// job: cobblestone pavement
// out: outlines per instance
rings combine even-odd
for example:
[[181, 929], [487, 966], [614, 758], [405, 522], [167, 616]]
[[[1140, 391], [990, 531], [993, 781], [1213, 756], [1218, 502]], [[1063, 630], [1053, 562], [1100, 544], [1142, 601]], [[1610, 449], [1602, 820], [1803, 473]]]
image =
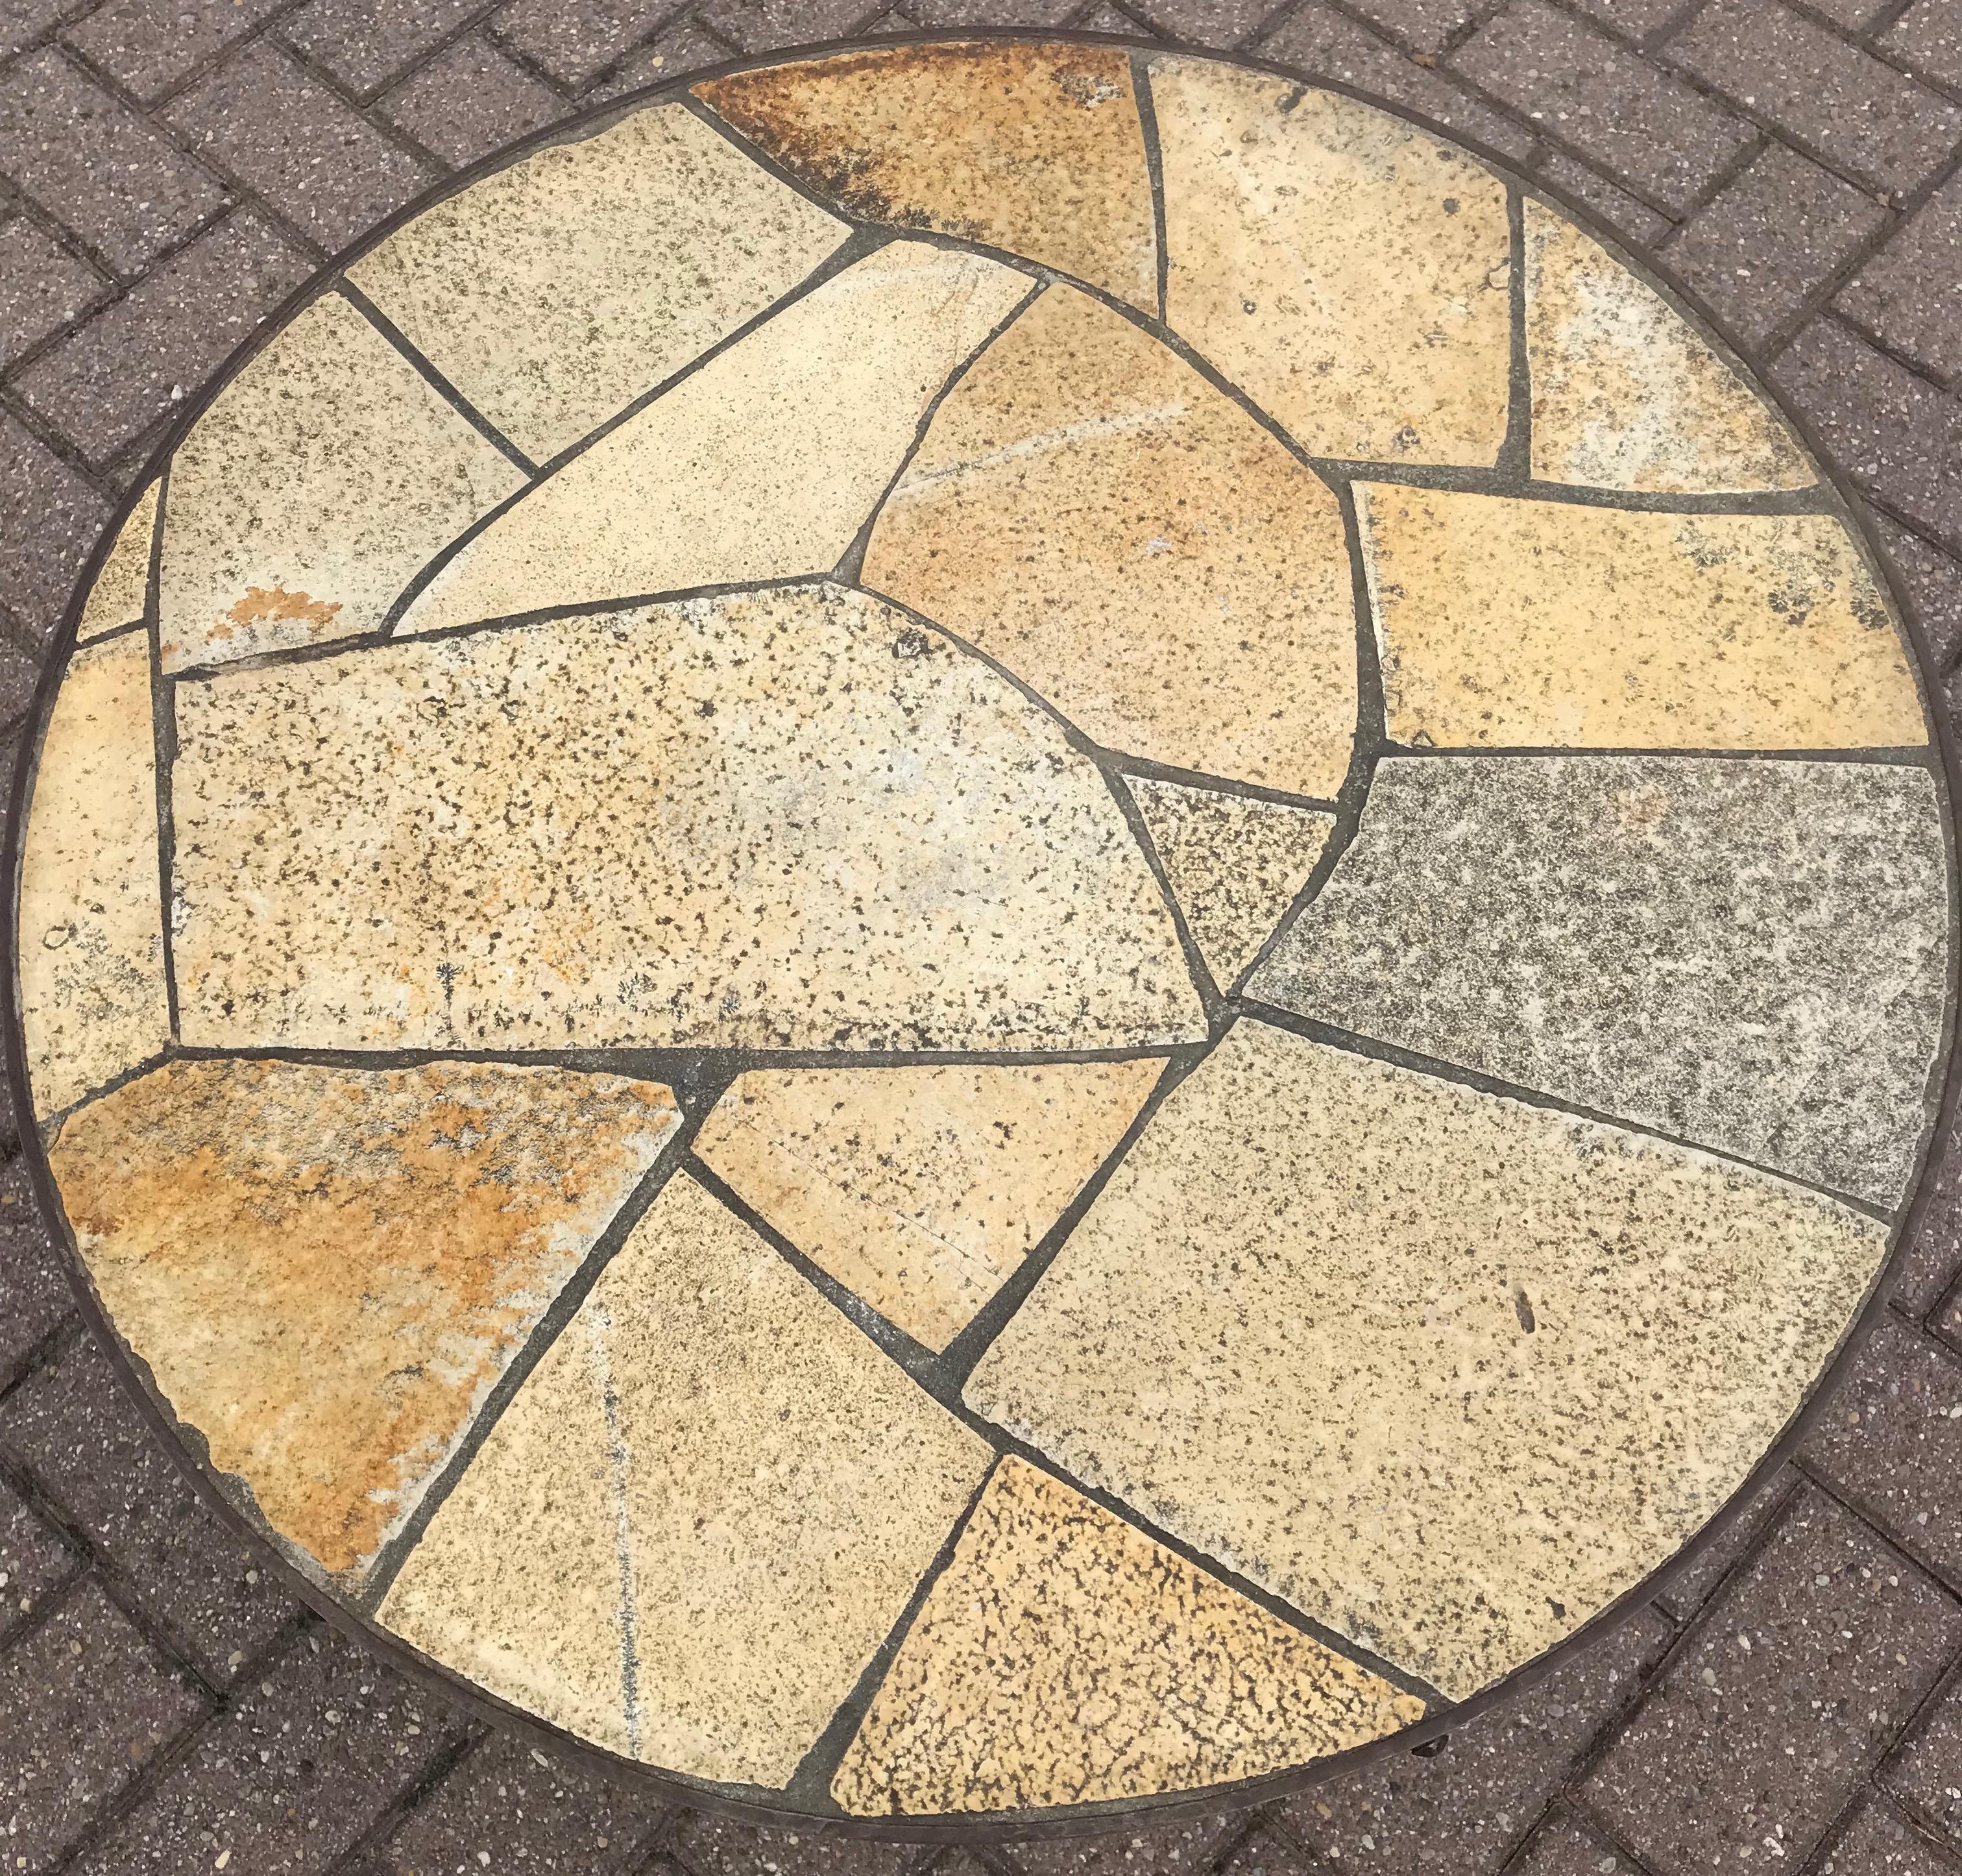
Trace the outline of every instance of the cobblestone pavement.
[[[0, 1181], [0, 1869], [101, 1872], [1518, 1872], [1537, 1876], [1751, 1867], [1852, 1876], [1962, 1876], [1962, 1151], [1952, 1147], [1881, 1328], [1803, 1448], [1722, 1548], [1599, 1646], [1447, 1740], [1281, 1804], [1143, 1836], [942, 1852], [756, 1832], [606, 1785], [446, 1710], [299, 1609], [208, 1516], [142, 1427], [72, 1309], [17, 1164]], [[932, 0], [879, 14], [847, 0], [0, 0], [0, 724], [18, 724], [72, 580], [175, 407], [318, 264], [446, 171], [593, 101], [744, 51], [912, 24], [1063, 24], [1246, 50], [1401, 101], [1500, 151], [1654, 249], [1727, 318], [1864, 488], [1946, 672], [1962, 654], [1962, 8], [1944, 0], [1136, 0], [1129, 10], [1056, 0]]]

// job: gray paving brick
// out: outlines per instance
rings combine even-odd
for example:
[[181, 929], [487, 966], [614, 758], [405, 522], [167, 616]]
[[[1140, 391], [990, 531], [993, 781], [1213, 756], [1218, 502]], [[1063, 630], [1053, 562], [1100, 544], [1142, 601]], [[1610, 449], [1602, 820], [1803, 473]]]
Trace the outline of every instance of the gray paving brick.
[[1658, 245], [1673, 231], [1672, 222], [1589, 167], [1558, 151], [1549, 153], [1535, 172], [1549, 185], [1578, 200], [1622, 235], [1650, 248]]
[[16, 386], [30, 405], [94, 462], [106, 462], [158, 420], [177, 410], [222, 364], [227, 357], [312, 271], [312, 264], [257, 211], [242, 207], [147, 276], [123, 298], [56, 344], [20, 374]]
[[0, 1480], [0, 1646], [21, 1629], [43, 1606], [47, 1597], [77, 1574], [84, 1564], [82, 1557], [4, 1480]]
[[382, 116], [448, 165], [458, 169], [555, 120], [570, 108], [557, 92], [510, 60], [481, 37], [473, 34], [444, 49], [388, 95], [378, 107]]
[[60, 1258], [40, 1218], [24, 1162], [16, 1159], [0, 1171], [0, 1293], [5, 1296], [7, 1306], [0, 1311], [0, 1387], [11, 1379], [23, 1360], [75, 1306]]
[[111, 512], [107, 501], [13, 417], [0, 413], [0, 598], [39, 639], [53, 631], [94, 539]]
[[569, 90], [577, 91], [589, 84], [678, 12], [675, 0], [511, 0], [491, 18], [496, 33]]
[[1647, 40], [1665, 33], [1685, 15], [1695, 0], [1576, 0], [1579, 8], [1625, 39]]
[[1803, 1448], [1806, 1460], [1860, 1510], [1922, 1562], [1953, 1584], [1962, 1584], [1962, 1360], [1890, 1315], [1884, 1315], [1855, 1356], [1847, 1379], [1826, 1406]]
[[228, 1868], [257, 1876], [318, 1876], [374, 1826], [391, 1804], [459, 1737], [454, 1724], [433, 1703], [353, 1644], [316, 1625], [200, 1735], [139, 1806], [75, 1864], [78, 1876], [205, 1876], [228, 1851]]
[[1871, 497], [1919, 523], [1944, 545], [1962, 550], [1962, 453], [1955, 440], [1962, 434], [1962, 403], [1879, 353], [1835, 321], [1820, 318], [1804, 328], [1773, 367], [1774, 376], [1808, 417], [1829, 452]]
[[139, 270], [221, 209], [226, 197], [218, 181], [51, 47], [29, 56], [0, 82], [0, 155], [8, 178], [121, 272]]
[[1657, 1595], [1657, 1603], [1678, 1621], [1686, 1622], [1695, 1614], [1750, 1548], [1775, 1512], [1800, 1483], [1800, 1475], [1789, 1465], [1782, 1466], [1752, 1496], [1743, 1509], [1714, 1536], [1700, 1555]]
[[916, 1846], [867, 1842], [813, 1829], [794, 1831], [766, 1831], [702, 1812], [683, 1813], [673, 1840], [674, 1858], [692, 1876], [907, 1876], [926, 1860]]
[[0, 228], [0, 366], [7, 363], [79, 315], [109, 290], [101, 276], [86, 261], [66, 251], [46, 233], [23, 218]]
[[1585, 1784], [1587, 1803], [1660, 1876], [1686, 1876], [1749, 1850], [1759, 1861], [1794, 1869], [1818, 1842], [1962, 1641], [1962, 1606], [1833, 1500], [1808, 1486], [1794, 1498], [1761, 1551], [1705, 1611], [1689, 1640]]
[[1261, 1830], [1254, 1833], [1222, 1867], [1221, 1876], [1314, 1876], [1318, 1868], [1299, 1855], [1295, 1848], [1270, 1831]]
[[[1276, 11], [1275, 0], [1139, 0], [1136, 11], [1155, 31], [1191, 45], [1227, 49], [1245, 43]], [[1289, 55], [1270, 51], [1270, 56], [1284, 58]]]
[[1374, 25], [1401, 44], [1420, 53], [1434, 54], [1441, 50], [1452, 37], [1484, 10], [1479, 0], [1353, 0], [1355, 9]]
[[1750, 346], [1763, 346], [1797, 317], [1807, 302], [1885, 225], [1887, 210], [1861, 190], [1781, 143], [1772, 142], [1685, 225], [1664, 257], [1669, 264]]
[[908, 0], [908, 11], [923, 29], [944, 30], [993, 24], [1027, 27], [1061, 25], [1075, 9], [1076, 0]]
[[757, 53], [778, 46], [801, 43], [846, 36], [870, 21], [881, 9], [871, 0], [708, 0], [696, 10], [705, 25], [743, 52]]
[[0, 58], [9, 57], [53, 31], [62, 21], [85, 10], [88, 0], [0, 0]]
[[63, 39], [100, 69], [145, 104], [152, 103], [200, 66], [247, 37], [286, 4], [286, 0], [112, 0], [64, 30]]
[[117, 1568], [147, 1613], [216, 1683], [228, 1682], [294, 1613], [294, 1606], [275, 1584], [257, 1550], [226, 1529], [202, 1503], [143, 1421], [92, 1338], [78, 1336], [53, 1365], [30, 1375], [0, 1406], [0, 1445], [34, 1476], [57, 1507]]
[[1962, 376], [1962, 359], [1956, 346], [1954, 304], [1959, 280], [1962, 280], [1962, 175], [1951, 178], [1930, 197], [1843, 287], [1835, 302], [1839, 309], [1872, 334], [1888, 349], [1948, 382]]
[[690, 18], [683, 18], [663, 30], [655, 40], [631, 56], [590, 95], [595, 100], [634, 91], [725, 62], [731, 56], [730, 50]]
[[1519, 0], [1472, 37], [1453, 56], [1452, 64], [1617, 181], [1672, 213], [1686, 213], [1756, 134], [1748, 125], [1606, 34], [1569, 18], [1542, 0]]
[[1962, 1676], [1957, 1676], [1917, 1722], [1900, 1748], [1883, 1769], [1879, 1782], [1910, 1803], [1951, 1839], [1962, 1843]]
[[98, 1807], [128, 1786], [151, 1759], [206, 1711], [203, 1700], [107, 1597], [98, 1580], [91, 1577], [75, 1587], [48, 1619], [0, 1658], [0, 1807], [8, 1868], [32, 1873], [47, 1870], [89, 1827]]
[[490, 0], [312, 0], [285, 21], [280, 32], [289, 43], [356, 94], [369, 97], [391, 82], [449, 35], [489, 10]]
[[612, 1876], [640, 1866], [640, 1858], [663, 1823], [663, 1814], [646, 1797], [590, 1775], [506, 1735], [493, 1734], [478, 1746], [421, 1800], [401, 1830], [363, 1863], [358, 1876], [428, 1876], [459, 1868], [522, 1872], [523, 1876]]
[[1437, 71], [1417, 66], [1345, 17], [1312, 0], [1289, 18], [1259, 48], [1264, 56], [1298, 69], [1310, 76], [1336, 80], [1379, 97], [1388, 98], [1466, 137], [1487, 145], [1523, 164], [1535, 152], [1536, 141], [1529, 131], [1484, 105]]
[[1861, 1803], [1857, 1813], [1820, 1866], [1821, 1876], [1962, 1876], [1962, 1865], [1924, 1834], [1898, 1808], [1881, 1799], [1868, 1798]]
[[1718, 0], [1670, 43], [1671, 58], [1858, 181], [1902, 197], [1928, 177], [1962, 140], [1962, 109], [1773, 0]]
[[1461, 1876], [1496, 1871], [1524, 1837], [1592, 1738], [1625, 1705], [1663, 1655], [1673, 1631], [1655, 1610], [1647, 1608], [1542, 1682], [1450, 1734], [1443, 1750], [1428, 1757], [1402, 1753], [1314, 1788], [1280, 1807], [1281, 1820], [1315, 1856], [1354, 1876], [1427, 1876], [1448, 1865]]
[[1222, 1851], [1247, 1826], [1245, 1814], [1225, 1810], [1193, 1822], [1152, 1829], [1133, 1829], [1102, 1836], [1033, 1841], [1015, 1845], [1003, 1853], [1003, 1860], [1021, 1876], [1190, 1876], [1212, 1867]]
[[1881, 37], [1877, 43], [1887, 54], [1919, 69], [1936, 82], [1962, 91], [1962, 18], [1949, 0], [1918, 0]]
[[1877, 531], [1909, 602], [1918, 618], [1939, 665], [1947, 667], [1962, 647], [1962, 562], [1936, 549], [1884, 516], [1876, 518]]
[[234, 175], [250, 178], [255, 190], [303, 235], [329, 253], [338, 253], [433, 180], [432, 172], [268, 41], [261, 38], [235, 55], [168, 108], [168, 120], [187, 142]]
[[1830, 19], [1850, 32], [1863, 32], [1890, 10], [1896, 0], [1804, 0], [1813, 11]]
[[1534, 1832], [1508, 1876], [1613, 1876], [1618, 1869], [1634, 1873], [1593, 1827], [1569, 1814], [1556, 1810]]

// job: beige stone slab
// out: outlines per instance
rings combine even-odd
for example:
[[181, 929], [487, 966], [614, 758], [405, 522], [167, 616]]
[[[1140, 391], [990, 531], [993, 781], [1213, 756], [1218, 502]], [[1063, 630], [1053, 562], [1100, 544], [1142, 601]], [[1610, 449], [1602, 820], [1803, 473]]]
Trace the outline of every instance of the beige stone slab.
[[1481, 465], [1493, 463], [1507, 430], [1510, 356], [1509, 232], [1504, 186], [1468, 155], [1369, 105], [1286, 79], [1203, 59], [1168, 56], [1152, 61], [1150, 78], [1163, 161], [1168, 257], [1167, 324], [1315, 454], [1338, 458]]
[[1166, 1101], [967, 1388], [976, 1410], [1190, 1544], [1457, 1698], [1541, 1654], [1667, 1559], [1737, 1490], [1816, 1379], [1884, 1258], [1885, 1227], [1816, 1194], [1636, 1134], [1494, 1097], [1244, 1021]]
[[107, 632], [141, 620], [145, 615], [160, 482], [152, 481], [127, 516], [105, 559], [85, 606], [78, 631], [78, 642], [85, 644]]
[[1692, 492], [1807, 487], [1818, 479], [1816, 468], [1781, 415], [1667, 303], [1593, 239], [1531, 197], [1526, 201], [1527, 342], [1532, 386], [1532, 456], [1534, 475], [1547, 480], [1631, 490]]
[[739, 1076], [704, 1124], [694, 1144], [696, 1155], [806, 1256], [928, 1348], [944, 1349], [1031, 1251], [1120, 1141], [1160, 1077], [1163, 1061], [1151, 1059], [1005, 1066], [922, 1066], [872, 1069], [757, 1070]]
[[1223, 989], [1235, 983], [1308, 880], [1335, 825], [1333, 814], [1257, 798], [1200, 789], [1142, 777], [1126, 778], [1190, 931], [1217, 984]]
[[1080, 278], [1154, 315], [1158, 312], [1157, 245], [1146, 149], [1127, 54], [1121, 49], [1082, 45], [979, 43], [885, 47], [740, 73], [698, 85], [695, 93], [793, 174], [858, 217], [935, 230], [1005, 250]]
[[1055, 1478], [1010, 1455], [992, 1475], [947, 1568], [930, 1590], [832, 1781], [832, 1795], [847, 1811], [860, 1815], [995, 1811], [1149, 1797], [1299, 1766], [1414, 1723], [1424, 1705], [1216, 1581]]
[[470, 426], [345, 299], [328, 293], [300, 314], [221, 393], [171, 459], [160, 573], [160, 616], [165, 668], [173, 670], [366, 632], [379, 626], [408, 579], [429, 558], [524, 481], [520, 471]]
[[874, 598], [816, 583], [590, 615], [234, 673], [179, 687], [176, 781], [178, 979], [185, 1040], [216, 1044], [501, 1048], [640, 1044], [813, 1048], [1069, 1048], [1149, 1045], [1204, 1034], [1204, 1018], [1165, 900], [1102, 775], [1043, 712], [981, 661]]
[[548, 478], [464, 548], [407, 609], [401, 628], [411, 633], [558, 606], [825, 572], [835, 566], [858, 533], [913, 439], [922, 411], [951, 376], [1032, 287], [1027, 276], [979, 256], [900, 241], [861, 260], [781, 312]]
[[[756, 1235], [684, 1175], [671, 1181], [631, 1234], [540, 1370], [520, 1390], [410, 1558], [381, 1610], [383, 1622], [436, 1658], [602, 1743], [626, 1737], [635, 1756], [690, 1775], [781, 1787], [881, 1644], [989, 1467], [992, 1450], [909, 1379]], [[612, 1644], [623, 1635], [634, 1672], [625, 1711], [586, 1718], [614, 1683], [595, 1633]], [[605, 1415], [614, 1504], [603, 1517], [592, 1503], [595, 1401]], [[609, 1564], [624, 1621], [595, 1620]], [[548, 1677], [561, 1671], [577, 1692], [554, 1710], [535, 1704], [558, 1696]], [[560, 1426], [585, 1429], [559, 1449]]]
[[681, 104], [643, 110], [593, 136], [542, 149], [422, 213], [349, 269], [350, 277], [489, 420], [535, 462], [551, 458], [757, 315], [804, 278], [849, 233], [846, 225], [769, 174]]
[[1379, 641], [1388, 734], [1401, 743], [1446, 747], [1842, 749], [1923, 744], [1928, 734], [1910, 662], [1886, 600], [1842, 523], [1829, 516], [1666, 515], [1384, 485], [1357, 485], [1358, 513]]
[[864, 559], [864, 580], [960, 633], [1027, 682], [1097, 743], [1150, 759], [1312, 794], [1334, 794], [1349, 762], [1356, 716], [1355, 631], [1349, 560], [1335, 496], [1249, 417], [1165, 346], [1087, 295], [1052, 286], [984, 353], [947, 398], [876, 523]]
[[25, 1056], [36, 1111], [45, 1117], [137, 1066], [162, 1047], [170, 1033], [165, 959], [149, 645], [146, 634], [132, 634], [77, 651], [64, 676], [38, 757], [21, 862], [17, 948]]
[[176, 1061], [81, 1108], [63, 1123], [50, 1161], [84, 1261], [107, 1312], [179, 1416], [207, 1440], [212, 1466], [242, 1481], [268, 1523], [329, 1573], [360, 1573], [417, 1505], [526, 1338], [679, 1124], [669, 1092], [657, 1084], [549, 1069], [436, 1062], [413, 1069], [358, 1069], [261, 1060]]

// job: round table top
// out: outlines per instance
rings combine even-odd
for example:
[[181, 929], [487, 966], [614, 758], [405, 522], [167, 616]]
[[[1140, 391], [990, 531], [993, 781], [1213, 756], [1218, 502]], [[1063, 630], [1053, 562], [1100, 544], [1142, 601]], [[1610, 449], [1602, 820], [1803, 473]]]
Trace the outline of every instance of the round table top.
[[1628, 1600], [1774, 1458], [1872, 1295], [1916, 1181], [1947, 1050], [1947, 790], [1919, 662], [1861, 521], [1774, 400], [1682, 299], [1541, 189], [1392, 111], [1251, 65], [1069, 37], [886, 44], [733, 70], [583, 121], [421, 204], [303, 296], [180, 428], [102, 560], [43, 708], [18, 869], [14, 1050], [44, 1181], [100, 1321], [186, 1462], [326, 1603], [455, 1687], [717, 1801], [810, 1816], [1004, 1831], [1305, 1779], [1350, 1753], [1407, 1745]]

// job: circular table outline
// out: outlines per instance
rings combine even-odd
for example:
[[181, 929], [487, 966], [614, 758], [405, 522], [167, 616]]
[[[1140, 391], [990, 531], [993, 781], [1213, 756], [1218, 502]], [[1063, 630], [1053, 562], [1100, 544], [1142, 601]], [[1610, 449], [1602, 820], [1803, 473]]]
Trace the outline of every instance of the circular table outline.
[[[1940, 703], [1939, 663], [1863, 497], [1804, 416], [1730, 326], [1647, 249], [1560, 187], [1529, 175], [1487, 144], [1399, 103], [1256, 56], [1078, 29], [973, 28], [799, 43], [702, 67], [609, 99], [498, 149], [417, 195], [319, 269], [280, 302], [184, 404], [102, 529], [46, 649], [8, 793], [4, 848], [0, 849], [0, 938], [8, 982], [0, 1044], [20, 1145], [40, 1212], [83, 1318], [171, 1459], [225, 1527], [248, 1541], [284, 1592], [391, 1668], [479, 1719], [557, 1753], [590, 1774], [751, 1825], [868, 1839], [945, 1844], [988, 1844], [1089, 1836], [1126, 1826], [1153, 1828], [1299, 1795], [1346, 1772], [1431, 1745], [1603, 1641], [1717, 1545], [1802, 1443], [1878, 1323], [1932, 1201], [1939, 1149], [1962, 1114], [1962, 1065], [1957, 1050], [1962, 911], [1956, 807], [1962, 795], [1962, 749]], [[369, 252], [430, 209], [544, 149], [577, 142], [649, 107], [727, 75], [834, 56], [910, 47], [978, 44], [1062, 45], [1115, 50], [1146, 59], [1182, 56], [1286, 80], [1366, 104], [1473, 157], [1526, 199], [1541, 196], [1743, 367], [1749, 387], [1788, 422], [1834, 494], [1900, 619], [1927, 721], [1947, 871], [1947, 945], [1935, 1115], [1917, 1144], [1908, 1197], [1880, 1267], [1836, 1348], [1797, 1408], [1737, 1488], [1681, 1548], [1552, 1647], [1484, 1688], [1404, 1728], [1299, 1766], [1155, 1796], [1019, 1811], [867, 1817], [780, 1806], [606, 1750], [494, 1695], [312, 1582], [218, 1483], [198, 1429], [177, 1418], [98, 1301], [71, 1233], [40, 1136], [26, 1069], [17, 929], [26, 808], [54, 702], [74, 656], [83, 610], [127, 519], [214, 401], [246, 366]], [[759, 168], [810, 194], [764, 152], [750, 150]], [[964, 240], [962, 248], [988, 255], [1011, 251]]]

